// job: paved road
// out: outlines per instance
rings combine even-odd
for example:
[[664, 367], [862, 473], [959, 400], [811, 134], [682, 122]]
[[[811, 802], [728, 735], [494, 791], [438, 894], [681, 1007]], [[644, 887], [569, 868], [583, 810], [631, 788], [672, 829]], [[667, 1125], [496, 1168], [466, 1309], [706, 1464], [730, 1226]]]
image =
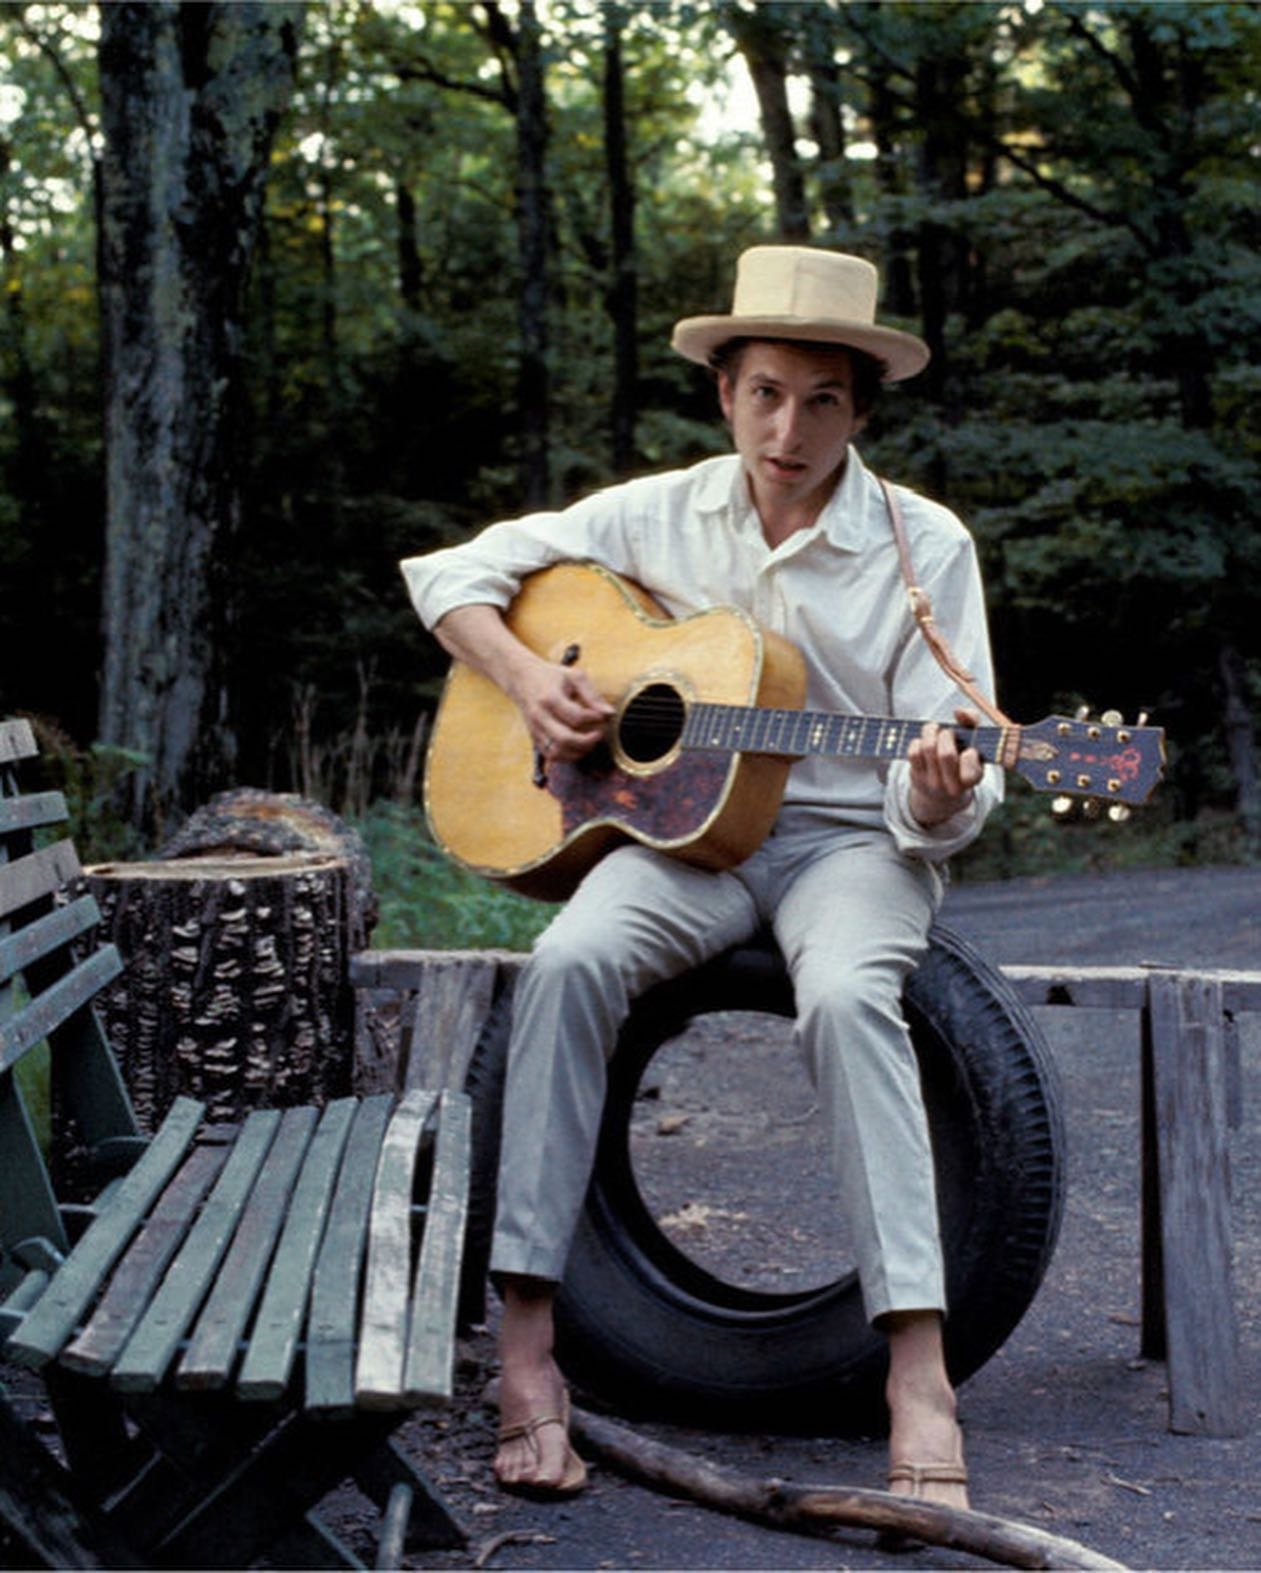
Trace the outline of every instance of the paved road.
[[1155, 962], [1191, 967], [1261, 970], [1261, 868], [1226, 867], [1019, 879], [1010, 882], [954, 885], [947, 894], [941, 919], [970, 937], [994, 962], [1054, 965], [1072, 963], [1098, 965]]
[[[1134, 1568], [1261, 1568], [1261, 1121], [1261, 1017], [1244, 1021], [1244, 1123], [1232, 1140], [1236, 1266], [1246, 1435], [1236, 1439], [1181, 1438], [1168, 1432], [1164, 1366], [1139, 1360], [1137, 1025], [1125, 1013], [1050, 1009], [1036, 1012], [1061, 1072], [1069, 1140], [1066, 1218], [1056, 1258], [1028, 1315], [996, 1357], [966, 1384], [961, 1395], [976, 1506], [1077, 1539]], [[408, 1438], [472, 1532], [471, 1552], [416, 1554], [417, 1567], [467, 1568], [480, 1550], [490, 1568], [593, 1569], [949, 1568], [984, 1564], [933, 1549], [896, 1557], [876, 1550], [870, 1536], [853, 1532], [824, 1542], [763, 1529], [643, 1490], [599, 1469], [587, 1494], [565, 1506], [540, 1506], [502, 1497], [489, 1480], [492, 1416], [477, 1400], [492, 1359], [491, 1339], [481, 1335], [469, 1348], [457, 1410], [445, 1420], [414, 1423]], [[996, 963], [1135, 964], [1147, 961], [1261, 971], [1261, 870], [1222, 869], [1036, 879], [952, 888], [942, 916]], [[879, 1442], [730, 1435], [646, 1423], [643, 1430], [756, 1477], [880, 1484], [884, 1450]]]

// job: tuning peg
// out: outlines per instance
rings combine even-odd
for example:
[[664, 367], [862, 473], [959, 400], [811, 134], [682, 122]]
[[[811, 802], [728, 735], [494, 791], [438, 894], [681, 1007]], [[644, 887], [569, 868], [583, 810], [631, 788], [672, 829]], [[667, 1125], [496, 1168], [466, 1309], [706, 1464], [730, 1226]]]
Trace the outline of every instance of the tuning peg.
[[1145, 709], [1138, 714], [1136, 724], [1139, 728], [1147, 725], [1149, 718], [1149, 714]]
[[1090, 714], [1090, 709], [1089, 705], [1080, 705], [1075, 712], [1075, 719], [1080, 722], [1088, 721]]
[[1102, 713], [1100, 719], [1102, 724], [1113, 729], [1123, 724], [1123, 717], [1121, 713], [1113, 708]]
[[1074, 799], [1067, 795], [1057, 795], [1052, 799], [1051, 806], [1052, 815], [1058, 819], [1066, 819], [1072, 814], [1074, 806]]
[[1099, 817], [1101, 810], [1100, 801], [1096, 798], [1086, 798], [1081, 803], [1081, 813], [1083, 818], [1087, 820], [1094, 820]]
[[1107, 815], [1110, 821], [1117, 824], [1124, 823], [1132, 817], [1132, 811], [1128, 805], [1121, 803], [1113, 803], [1108, 808]]

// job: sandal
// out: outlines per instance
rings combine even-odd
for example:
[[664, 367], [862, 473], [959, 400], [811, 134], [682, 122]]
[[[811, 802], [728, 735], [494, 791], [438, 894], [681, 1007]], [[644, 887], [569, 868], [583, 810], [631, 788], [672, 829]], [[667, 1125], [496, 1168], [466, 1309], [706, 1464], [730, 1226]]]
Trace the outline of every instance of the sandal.
[[924, 1485], [945, 1484], [968, 1486], [968, 1473], [965, 1465], [960, 1461], [953, 1463], [932, 1463], [922, 1464], [903, 1462], [891, 1466], [888, 1475], [888, 1485], [891, 1490], [899, 1485], [908, 1485], [910, 1489], [899, 1493], [914, 1499], [924, 1498]]
[[507, 1481], [496, 1476], [497, 1484], [508, 1493], [544, 1500], [572, 1497], [585, 1487], [587, 1480], [587, 1466], [568, 1441], [570, 1421], [570, 1401], [567, 1391], [562, 1400], [561, 1413], [535, 1416], [524, 1422], [500, 1427], [497, 1439], [501, 1443], [524, 1439], [529, 1443], [537, 1464], [541, 1456], [536, 1438], [539, 1430], [548, 1425], [561, 1426], [566, 1438], [566, 1460], [562, 1477], [558, 1483], [539, 1483], [528, 1480]]

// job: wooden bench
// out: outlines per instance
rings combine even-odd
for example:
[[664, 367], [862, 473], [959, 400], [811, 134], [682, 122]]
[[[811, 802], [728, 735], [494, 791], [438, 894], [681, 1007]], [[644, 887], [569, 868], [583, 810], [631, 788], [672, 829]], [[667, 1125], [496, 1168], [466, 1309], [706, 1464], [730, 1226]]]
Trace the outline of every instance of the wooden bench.
[[[1169, 1365], [1169, 1429], [1185, 1433], [1232, 1437], [1242, 1430], [1242, 1388], [1234, 1282], [1228, 1129], [1239, 1120], [1240, 1086], [1237, 1017], [1261, 1009], [1261, 973], [1207, 973], [1164, 968], [1007, 966], [1003, 971], [1027, 1005], [1138, 1011], [1141, 1031], [1138, 1082], [1142, 1143], [1141, 1354]], [[362, 952], [350, 961], [361, 1014], [391, 1003], [398, 1016], [397, 1065], [382, 1069], [401, 1084], [461, 1086], [481, 1025], [525, 958], [509, 951], [396, 951]]]
[[[42, 1372], [72, 1493], [114, 1559], [120, 1546], [133, 1565], [167, 1567], [362, 1566], [320, 1521], [314, 1509], [329, 1491], [351, 1478], [386, 1514], [377, 1566], [397, 1566], [406, 1534], [415, 1544], [460, 1545], [465, 1534], [389, 1435], [410, 1411], [449, 1400], [453, 1388], [456, 1312], [468, 1182], [469, 1110], [462, 1092], [417, 1088], [309, 1107], [256, 1110], [234, 1128], [204, 1124], [202, 1104], [179, 1096], [150, 1139], [138, 1129], [126, 1089], [92, 1008], [93, 996], [122, 966], [113, 946], [90, 943], [99, 914], [91, 895], [64, 896], [81, 869], [70, 841], [35, 842], [67, 816], [60, 793], [20, 793], [15, 766], [37, 752], [29, 725], [0, 722], [0, 1310], [0, 1356]], [[86, 1203], [60, 1199], [26, 1105], [19, 1063], [47, 1042], [55, 1118], [71, 1121], [100, 1186]]]

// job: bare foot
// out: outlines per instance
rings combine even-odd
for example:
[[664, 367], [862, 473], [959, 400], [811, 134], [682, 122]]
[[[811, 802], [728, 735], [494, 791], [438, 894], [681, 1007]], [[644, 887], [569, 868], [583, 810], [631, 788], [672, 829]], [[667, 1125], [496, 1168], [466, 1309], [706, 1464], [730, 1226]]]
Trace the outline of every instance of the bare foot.
[[941, 1357], [939, 1318], [915, 1314], [893, 1320], [890, 1331], [891, 1366], [886, 1392], [891, 1420], [889, 1490], [948, 1507], [967, 1508], [969, 1503], [962, 1437], [956, 1416], [956, 1399]]
[[568, 1494], [580, 1489], [585, 1482], [585, 1468], [570, 1445], [568, 1433], [569, 1411], [568, 1395], [559, 1370], [549, 1356], [544, 1364], [525, 1368], [505, 1366], [500, 1379], [499, 1405], [500, 1419], [499, 1444], [493, 1467], [497, 1481], [508, 1489], [535, 1491], [543, 1495]]

